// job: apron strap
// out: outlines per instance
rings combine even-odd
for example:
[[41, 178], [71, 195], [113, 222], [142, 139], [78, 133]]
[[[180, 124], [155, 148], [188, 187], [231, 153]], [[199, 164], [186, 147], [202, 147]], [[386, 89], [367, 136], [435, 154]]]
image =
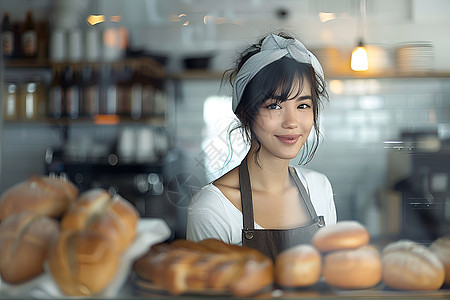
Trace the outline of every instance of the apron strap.
[[239, 182], [240, 186], [241, 202], [243, 218], [243, 228], [245, 231], [250, 229], [250, 230], [254, 229], [254, 217], [252, 196], [250, 179], [247, 164], [247, 155], [241, 163], [239, 167]]
[[323, 216], [317, 216], [317, 214], [309, 196], [309, 195], [304, 186], [299, 178], [297, 173], [295, 169], [291, 166], [290, 165], [289, 169], [291, 176], [293, 179], [307, 208], [311, 217], [313, 221], [313, 222], [318, 223], [319, 227], [321, 227], [325, 225]]

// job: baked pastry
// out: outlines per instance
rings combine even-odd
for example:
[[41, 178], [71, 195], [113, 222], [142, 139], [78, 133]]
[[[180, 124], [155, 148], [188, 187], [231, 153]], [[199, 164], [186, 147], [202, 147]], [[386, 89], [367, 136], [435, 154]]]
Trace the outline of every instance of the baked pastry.
[[57, 177], [48, 177], [36, 175], [31, 175], [27, 181], [18, 183], [4, 192], [0, 199], [0, 221], [5, 220], [8, 216], [25, 211], [57, 218], [59, 218], [78, 197], [78, 188], [72, 183], [65, 179]]
[[409, 240], [402, 240], [388, 244], [382, 251], [382, 280], [388, 286], [395, 289], [408, 290], [436, 290], [440, 288], [444, 282], [445, 274], [443, 265], [435, 254], [425, 246]]
[[292, 247], [283, 251], [276, 257], [275, 266], [275, 280], [276, 284], [282, 287], [289, 287], [289, 288], [310, 286], [316, 283], [321, 276], [322, 260], [321, 254], [313, 246], [306, 244], [300, 244], [300, 245]]
[[3, 281], [14, 284], [23, 283], [39, 275], [44, 272], [44, 263], [47, 258], [51, 240], [58, 237], [59, 231], [59, 225], [56, 220], [48, 217], [26, 212], [16, 214], [12, 215], [0, 223], [0, 274]]
[[116, 273], [119, 263], [120, 253], [117, 252], [112, 240], [107, 237], [95, 232], [85, 231], [70, 231], [66, 230], [61, 232], [60, 236], [55, 245], [51, 247], [49, 259], [49, 268], [53, 278], [60, 289], [65, 295], [72, 296], [87, 296], [94, 295], [103, 290], [112, 279]]
[[131, 244], [136, 235], [139, 216], [136, 209], [126, 200], [119, 196], [112, 196], [103, 189], [92, 189], [82, 194], [79, 200], [66, 212], [61, 221], [61, 233], [57, 242], [52, 245], [52, 254], [49, 259], [50, 271], [55, 281], [64, 294], [71, 296], [88, 296], [97, 294], [107, 286], [116, 273], [121, 255]]
[[445, 274], [445, 283], [450, 286], [450, 234], [447, 234], [447, 235], [440, 237], [433, 242], [429, 247], [430, 250], [436, 255], [443, 265], [444, 266]]
[[368, 244], [370, 240], [369, 234], [366, 228], [358, 222], [354, 221], [343, 221], [320, 228], [314, 235], [312, 239], [312, 245], [318, 250], [323, 253], [336, 250], [351, 249], [357, 248]]
[[88, 230], [96, 232], [109, 237], [113, 242], [113, 247], [117, 247], [119, 252], [124, 251], [131, 243], [134, 239], [137, 231], [136, 229], [139, 216], [138, 212], [132, 204], [118, 195], [112, 196], [106, 191], [102, 189], [91, 189], [81, 195], [77, 203], [66, 212], [61, 221], [61, 231], [72, 230], [78, 231], [83, 230]]
[[382, 268], [379, 250], [371, 245], [366, 245], [355, 249], [339, 250], [328, 253], [324, 258], [323, 269], [323, 276], [325, 281], [331, 286], [343, 289], [362, 289], [374, 287], [381, 281]]
[[135, 261], [133, 268], [137, 275], [141, 278], [151, 281], [157, 286], [166, 290], [173, 295], [179, 295], [189, 293], [203, 293], [207, 292], [224, 293], [230, 293], [235, 296], [245, 297], [255, 294], [273, 283], [273, 264], [271, 260], [255, 249], [227, 244], [222, 241], [214, 239], [209, 239], [198, 242], [180, 239], [169, 244], [165, 243], [152, 246], [147, 253]]

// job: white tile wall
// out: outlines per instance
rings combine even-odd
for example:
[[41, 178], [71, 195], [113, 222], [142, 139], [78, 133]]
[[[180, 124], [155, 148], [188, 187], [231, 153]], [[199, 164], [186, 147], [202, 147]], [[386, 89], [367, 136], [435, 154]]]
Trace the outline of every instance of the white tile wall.
[[[382, 141], [399, 139], [401, 132], [407, 130], [437, 129], [440, 136], [450, 138], [450, 79], [414, 79], [346, 80], [342, 82], [343, 90], [341, 94], [330, 93], [330, 100], [322, 114], [321, 125], [324, 138], [316, 156], [308, 167], [322, 172], [328, 176], [333, 186], [339, 219], [358, 219], [365, 223], [368, 219], [370, 210], [372, 220], [376, 219], [377, 196], [378, 192], [388, 187], [389, 180], [392, 176], [389, 172], [389, 157], [394, 150], [385, 146]], [[183, 163], [180, 167], [180, 171], [194, 175], [202, 185], [207, 183], [211, 174], [205, 174], [205, 168], [198, 161], [202, 156], [201, 144], [204, 138], [203, 101], [212, 95], [222, 95], [228, 91], [221, 90], [219, 79], [187, 80], [179, 82], [181, 93], [176, 101], [175, 118], [175, 144], [183, 153]], [[2, 150], [2, 167], [0, 191], [27, 177], [30, 172], [43, 172], [43, 157], [46, 147], [59, 145], [61, 141], [56, 131], [48, 126], [3, 126], [1, 146]], [[112, 132], [99, 130], [94, 137], [99, 138], [111, 138]], [[79, 127], [73, 136], [81, 136], [90, 132], [89, 128]], [[372, 232], [377, 232], [376, 222], [370, 222]]]

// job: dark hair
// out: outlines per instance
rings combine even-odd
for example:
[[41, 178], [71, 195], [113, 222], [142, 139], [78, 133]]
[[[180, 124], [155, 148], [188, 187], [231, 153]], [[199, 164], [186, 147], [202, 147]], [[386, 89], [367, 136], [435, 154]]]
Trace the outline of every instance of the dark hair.
[[[284, 57], [261, 69], [249, 82], [244, 90], [240, 101], [235, 112], [240, 124], [232, 128], [229, 133], [239, 128], [242, 130], [242, 134], [245, 140], [250, 144], [254, 141], [257, 145], [255, 159], [258, 164], [257, 155], [261, 147], [261, 145], [253, 131], [254, 120], [262, 103], [268, 99], [276, 99], [281, 102], [294, 98], [298, 95], [289, 95], [294, 81], [300, 79], [300, 87], [298, 93], [301, 93], [304, 86], [303, 81], [306, 80], [310, 83], [313, 106], [313, 115], [315, 135], [312, 145], [309, 145], [308, 139], [302, 149], [300, 163], [305, 164], [312, 160], [319, 144], [320, 135], [319, 124], [319, 112], [323, 104], [323, 99], [328, 100], [328, 95], [325, 86], [325, 81], [314, 70], [311, 64], [301, 63], [292, 58]], [[224, 75], [229, 81], [232, 86], [239, 71], [245, 62], [252, 56], [260, 51], [263, 38], [258, 43], [251, 46], [242, 53], [237, 61], [235, 68], [227, 71]], [[281, 32], [279, 36], [288, 39], [293, 39], [293, 38]]]

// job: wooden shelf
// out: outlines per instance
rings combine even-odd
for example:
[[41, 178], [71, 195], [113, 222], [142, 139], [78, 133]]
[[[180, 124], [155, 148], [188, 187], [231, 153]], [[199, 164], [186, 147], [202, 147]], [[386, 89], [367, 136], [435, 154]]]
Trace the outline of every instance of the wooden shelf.
[[[344, 72], [340, 73], [326, 72], [325, 75], [327, 80], [338, 79], [381, 79], [385, 78], [388, 79], [392, 79], [399, 78], [397, 79], [408, 78], [450, 78], [450, 72], [433, 71], [427, 72], [414, 72], [408, 73], [388, 71], [381, 73], [365, 72], [367, 71], [360, 72], [352, 71], [350, 72]], [[187, 70], [176, 73], [168, 74], [168, 79], [179, 80], [213, 80], [222, 79], [224, 72], [219, 71], [201, 70]]]
[[76, 119], [72, 119], [65, 117], [58, 119], [44, 117], [40, 117], [35, 119], [27, 119], [7, 120], [3, 120], [3, 124], [14, 126], [19, 124], [19, 126], [24, 125], [29, 126], [30, 124], [37, 125], [55, 126], [82, 125], [112, 125], [135, 124], [145, 124], [149, 125], [158, 126], [164, 125], [167, 121], [166, 116], [162, 115], [158, 115], [143, 117], [140, 119], [132, 119], [131, 117], [114, 115], [116, 118], [111, 118], [109, 123], [105, 118], [104, 121], [99, 121], [86, 117], [81, 117]]
[[116, 61], [104, 61], [90, 62], [86, 61], [74, 62], [69, 61], [57, 62], [53, 62], [47, 59], [12, 59], [4, 61], [4, 68], [55, 68], [60, 66], [63, 67], [69, 66], [70, 67], [97, 66], [99, 67], [106, 64], [114, 68], [115, 67], [119, 68], [128, 66], [133, 69], [143, 68], [144, 67], [149, 69], [158, 77], [163, 77], [166, 75], [164, 66], [155, 60], [151, 58], [147, 57], [142, 57], [138, 58], [126, 58]]

